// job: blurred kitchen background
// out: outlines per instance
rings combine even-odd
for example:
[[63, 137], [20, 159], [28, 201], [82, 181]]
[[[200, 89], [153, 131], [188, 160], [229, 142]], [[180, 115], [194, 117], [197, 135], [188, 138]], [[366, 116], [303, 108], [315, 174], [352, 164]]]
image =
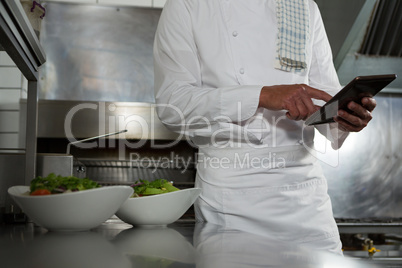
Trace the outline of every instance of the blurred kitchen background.
[[[74, 172], [79, 170], [92, 179], [108, 184], [130, 183], [141, 178], [166, 178], [175, 182], [181, 187], [192, 187], [195, 174], [194, 164], [196, 149], [184, 139], [164, 128], [154, 113], [152, 48], [153, 36], [165, 0], [80, 0], [68, 1], [50, 0], [40, 2], [47, 11], [37, 32], [46, 57], [46, 62], [40, 67], [38, 82], [38, 113], [37, 152], [43, 154], [66, 154], [68, 143], [75, 139], [79, 140], [125, 129], [127, 133], [100, 140], [89, 149], [82, 149], [72, 146], [70, 152], [74, 157]], [[329, 182], [329, 192], [332, 199], [335, 217], [341, 219], [402, 219], [402, 79], [402, 5], [400, 0], [340, 0], [334, 1], [316, 0], [321, 12], [333, 51], [334, 63], [343, 86], [357, 75], [386, 74], [395, 73], [400, 77], [376, 97], [378, 103], [372, 122], [361, 132], [350, 136], [339, 151], [334, 151], [318, 135], [316, 142], [326, 149], [319, 154], [323, 168]], [[0, 208], [6, 206], [6, 189], [13, 184], [24, 183], [24, 162], [7, 162], [10, 153], [24, 153], [26, 140], [27, 110], [27, 80], [4, 49], [0, 53], [0, 154]]]

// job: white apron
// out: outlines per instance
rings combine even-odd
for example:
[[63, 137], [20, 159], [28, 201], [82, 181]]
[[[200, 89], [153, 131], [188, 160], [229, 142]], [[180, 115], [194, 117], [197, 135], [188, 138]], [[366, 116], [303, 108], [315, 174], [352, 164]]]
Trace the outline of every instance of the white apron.
[[333, 217], [331, 202], [327, 192], [327, 183], [317, 160], [301, 145], [271, 148], [260, 148], [256, 149], [242, 144], [242, 148], [216, 148], [212, 147], [200, 148], [197, 166], [196, 187], [201, 187], [203, 190], [195, 205], [196, 220], [200, 222], [204, 221], [265, 236], [274, 239], [285, 241], [291, 241], [304, 244], [309, 247], [341, 254], [341, 244], [336, 223]]

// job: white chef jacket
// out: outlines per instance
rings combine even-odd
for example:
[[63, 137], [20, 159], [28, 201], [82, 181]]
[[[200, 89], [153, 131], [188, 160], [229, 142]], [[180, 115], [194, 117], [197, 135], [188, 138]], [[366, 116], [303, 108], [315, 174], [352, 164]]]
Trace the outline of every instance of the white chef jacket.
[[[305, 126], [303, 121], [288, 120], [284, 111], [273, 111], [257, 107], [262, 86], [285, 84], [306, 84], [326, 91], [332, 95], [341, 88], [332, 61], [332, 54], [319, 11], [314, 1], [309, 1], [310, 13], [310, 37], [307, 46], [307, 69], [301, 72], [285, 72], [274, 68], [277, 32], [275, 0], [168, 0], [161, 15], [154, 43], [155, 93], [158, 116], [165, 126], [174, 131], [188, 135], [198, 147], [203, 158], [197, 168], [196, 186], [204, 188], [196, 205], [197, 219], [238, 227], [250, 227], [250, 222], [260, 222], [251, 229], [271, 235], [275, 229], [275, 238], [292, 239], [303, 241], [313, 238], [321, 240], [336, 237], [337, 233], [332, 217], [331, 205], [326, 192], [326, 182], [314, 157], [307, 154], [302, 145], [313, 143], [314, 128]], [[284, 217], [289, 211], [275, 211], [279, 221], [266, 225], [276, 208], [268, 205], [262, 205], [254, 209], [226, 210], [229, 201], [222, 200], [222, 196], [238, 196], [246, 189], [262, 189], [268, 185], [282, 189], [303, 189], [297, 195], [302, 196], [311, 194], [319, 188], [321, 198], [309, 201], [320, 205], [310, 210], [316, 212], [297, 213], [291, 217]], [[313, 213], [319, 214], [325, 218], [322, 230], [315, 234], [296, 236], [301, 231], [296, 229], [289, 236], [285, 231], [296, 226], [285, 224], [281, 231], [280, 221], [299, 221], [307, 218], [314, 219]], [[239, 162], [263, 158], [271, 154], [278, 154], [288, 163], [288, 168], [269, 167], [260, 160], [260, 166], [251, 165], [236, 167], [236, 158], [244, 157]], [[254, 192], [237, 202], [235, 206], [246, 208], [269, 199], [273, 189], [260, 192]], [[333, 126], [323, 125], [317, 128], [337, 147], [336, 143], [341, 144], [347, 134], [340, 132]], [[282, 203], [273, 206], [297, 208], [291, 203], [286, 203], [287, 194], [271, 198]], [[227, 164], [227, 168], [214, 169], [209, 161], [214, 158]], [[251, 201], [253, 195], [267, 196], [263, 199]], [[336, 238], [335, 244], [338, 249], [340, 241]], [[256, 146], [263, 149], [254, 150]]]

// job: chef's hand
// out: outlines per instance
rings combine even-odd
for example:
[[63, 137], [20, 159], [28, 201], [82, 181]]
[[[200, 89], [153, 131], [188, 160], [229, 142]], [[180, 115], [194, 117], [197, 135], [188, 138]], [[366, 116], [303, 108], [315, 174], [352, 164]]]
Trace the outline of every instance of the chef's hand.
[[260, 92], [259, 107], [261, 107], [272, 110], [287, 110], [286, 114], [289, 119], [296, 120], [304, 120], [320, 108], [320, 107], [313, 104], [312, 98], [325, 101], [326, 102], [331, 99], [331, 95], [323, 91], [311, 87], [304, 84], [296, 84], [292, 85], [286, 85], [264, 86]]
[[352, 101], [348, 103], [347, 108], [353, 113], [343, 110], [339, 110], [337, 115], [334, 119], [338, 124], [338, 128], [344, 131], [355, 132], [361, 131], [365, 127], [366, 127], [369, 122], [372, 118], [372, 112], [376, 106], [376, 102], [374, 98], [370, 97], [363, 97], [361, 103], [361, 105], [357, 103]]

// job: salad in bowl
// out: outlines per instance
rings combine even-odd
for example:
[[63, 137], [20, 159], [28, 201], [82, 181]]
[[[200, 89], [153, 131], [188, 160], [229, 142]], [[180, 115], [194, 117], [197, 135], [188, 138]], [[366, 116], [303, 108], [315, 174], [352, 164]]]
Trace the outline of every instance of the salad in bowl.
[[30, 186], [30, 190], [29, 195], [45, 195], [65, 193], [73, 192], [91, 189], [98, 188], [102, 186], [94, 181], [90, 179], [86, 178], [81, 178], [70, 176], [65, 177], [51, 173], [47, 177], [43, 177], [39, 176], [32, 180]]
[[201, 188], [195, 188], [179, 189], [166, 180], [162, 179], [157, 179], [159, 180], [151, 181], [141, 180], [132, 185], [134, 192], [130, 199], [126, 200], [116, 213], [116, 216], [125, 222], [135, 226], [147, 227], [158, 226], [165, 226], [178, 220], [193, 204], [201, 193]]
[[133, 188], [129, 186], [102, 186], [95, 182], [89, 179], [82, 179], [74, 177], [64, 177], [53, 174], [49, 174], [46, 178], [38, 177], [32, 180], [30, 186], [13, 186], [8, 189], [9, 194], [15, 202], [21, 209], [34, 223], [51, 231], [82, 231], [91, 229], [100, 225], [109, 218], [114, 215], [119, 208], [133, 193]]

